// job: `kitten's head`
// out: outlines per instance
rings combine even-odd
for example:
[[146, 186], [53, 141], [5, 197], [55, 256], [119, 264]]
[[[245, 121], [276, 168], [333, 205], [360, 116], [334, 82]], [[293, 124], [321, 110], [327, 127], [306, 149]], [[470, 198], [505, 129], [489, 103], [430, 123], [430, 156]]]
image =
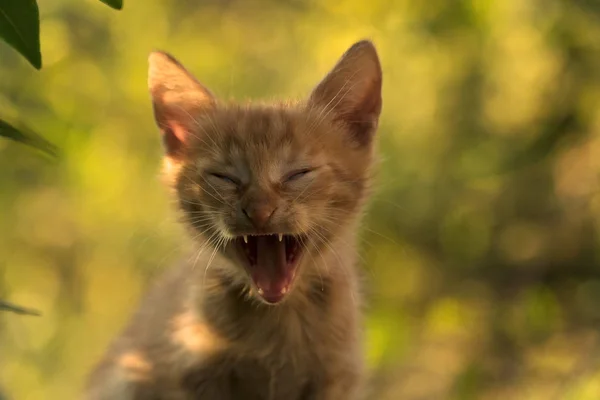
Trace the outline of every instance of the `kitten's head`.
[[165, 149], [165, 171], [192, 235], [212, 253], [219, 252], [233, 261], [235, 277], [242, 277], [258, 296], [268, 303], [279, 303], [292, 289], [296, 274], [308, 273], [314, 263], [357, 218], [369, 188], [375, 135], [381, 108], [382, 73], [376, 50], [369, 41], [361, 41], [351, 47], [305, 101], [294, 104], [225, 104], [220, 102], [173, 58], [165, 53], [155, 52], [150, 55], [149, 84], [157, 123], [162, 132]]

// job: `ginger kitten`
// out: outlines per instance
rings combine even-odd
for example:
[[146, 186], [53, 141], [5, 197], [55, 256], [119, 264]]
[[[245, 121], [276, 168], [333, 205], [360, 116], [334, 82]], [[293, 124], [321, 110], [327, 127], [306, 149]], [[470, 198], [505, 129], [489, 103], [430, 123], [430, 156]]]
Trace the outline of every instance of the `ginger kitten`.
[[305, 101], [292, 104], [227, 104], [219, 101], [172, 57], [157, 51], [149, 56], [149, 85], [156, 119], [165, 145], [165, 175], [198, 252], [170, 272], [152, 289], [124, 332], [118, 337], [90, 377], [85, 398], [92, 400], [150, 399], [253, 400], [353, 400], [360, 397], [363, 368], [361, 341], [360, 297], [355, 267], [357, 224], [371, 184], [375, 137], [381, 106], [382, 73], [375, 48], [369, 40], [355, 43]]

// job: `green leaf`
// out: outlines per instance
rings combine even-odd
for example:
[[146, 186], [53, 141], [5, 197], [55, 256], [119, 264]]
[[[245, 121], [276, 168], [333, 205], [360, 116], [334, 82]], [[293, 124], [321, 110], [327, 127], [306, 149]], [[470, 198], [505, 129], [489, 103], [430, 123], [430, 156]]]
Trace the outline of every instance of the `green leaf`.
[[40, 31], [39, 12], [37, 4], [35, 0], [0, 0], [0, 37], [28, 60], [36, 69], [40, 69], [42, 65], [42, 60], [40, 48]]
[[25, 127], [17, 128], [0, 119], [0, 137], [4, 137], [23, 144], [31, 146], [53, 157], [56, 157], [58, 152], [57, 148], [51, 143], [38, 134]]
[[[123, 0], [99, 0], [102, 2], [108, 5], [113, 8], [118, 10], [122, 9], [123, 5]], [[3, 1], [4, 0], [0, 0], [1, 1]]]

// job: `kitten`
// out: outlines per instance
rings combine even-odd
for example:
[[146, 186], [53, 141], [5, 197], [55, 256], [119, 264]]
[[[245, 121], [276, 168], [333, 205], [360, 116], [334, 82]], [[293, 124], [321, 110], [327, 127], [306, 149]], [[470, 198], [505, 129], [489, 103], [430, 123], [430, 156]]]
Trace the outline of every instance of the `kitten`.
[[359, 398], [362, 389], [361, 322], [357, 273], [355, 269], [357, 224], [370, 189], [376, 133], [381, 106], [382, 73], [375, 48], [369, 40], [355, 43], [305, 101], [292, 104], [226, 104], [218, 101], [210, 91], [192, 77], [173, 57], [159, 51], [149, 55], [149, 84], [156, 121], [162, 133], [165, 150], [165, 174], [189, 232], [199, 251], [189, 261], [173, 269], [152, 289], [124, 332], [115, 342], [90, 377], [86, 399], [313, 400], [351, 400]]

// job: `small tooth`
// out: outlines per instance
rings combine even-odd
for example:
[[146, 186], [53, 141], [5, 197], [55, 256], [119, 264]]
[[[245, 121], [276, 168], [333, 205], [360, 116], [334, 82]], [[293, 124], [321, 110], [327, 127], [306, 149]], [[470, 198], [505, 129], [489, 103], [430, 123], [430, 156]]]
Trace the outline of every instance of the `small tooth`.
[[258, 288], [258, 291], [259, 295], [263, 295], [264, 293], [263, 289], [262, 288]]
[[243, 239], [246, 244], [248, 243], [248, 240], [247, 235], [243, 235]]
[[288, 287], [283, 287], [281, 291], [281, 294], [286, 294], [288, 290]]
[[280, 242], [281, 242], [283, 238], [283, 234], [280, 233], [278, 236]]

